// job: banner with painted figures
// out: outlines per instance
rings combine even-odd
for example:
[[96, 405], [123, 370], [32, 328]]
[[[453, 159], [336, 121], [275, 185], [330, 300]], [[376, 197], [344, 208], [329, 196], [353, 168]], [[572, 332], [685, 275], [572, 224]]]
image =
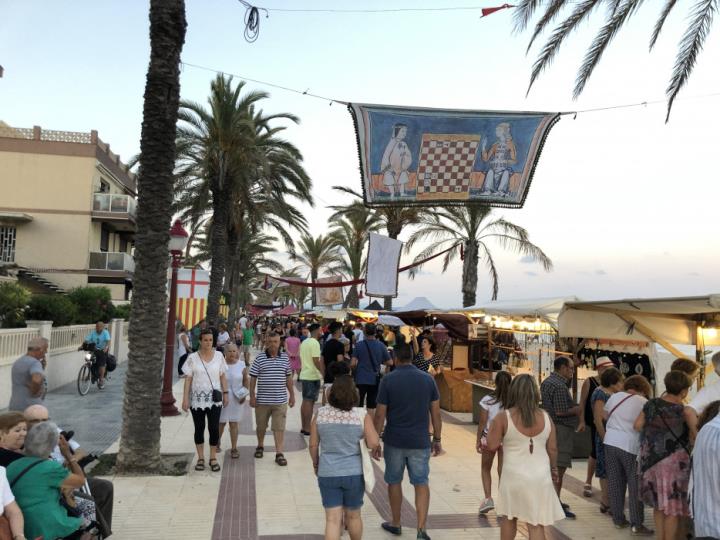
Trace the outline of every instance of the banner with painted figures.
[[497, 207], [522, 207], [529, 190], [535, 168], [548, 132], [560, 117], [560, 113], [480, 111], [415, 108], [361, 104], [348, 104], [356, 127], [365, 204], [372, 207], [421, 205], [440, 206], [482, 203]]

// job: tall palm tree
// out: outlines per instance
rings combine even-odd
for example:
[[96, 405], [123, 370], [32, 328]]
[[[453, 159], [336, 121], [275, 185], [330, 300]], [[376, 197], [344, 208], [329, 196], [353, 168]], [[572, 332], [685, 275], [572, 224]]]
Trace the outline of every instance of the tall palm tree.
[[[421, 208], [411, 206], [399, 206], [397, 207], [384, 207], [372, 209], [372, 211], [384, 226], [389, 238], [397, 239], [405, 228], [420, 223]], [[330, 206], [335, 212], [331, 218], [332, 219], [337, 216], [347, 215], [355, 213], [362, 213], [366, 208], [362, 203], [363, 198], [361, 194], [353, 189], [342, 186], [333, 186], [334, 190], [351, 195], [357, 199], [359, 199], [350, 204], [345, 206]], [[384, 309], [388, 311], [392, 309], [392, 297], [388, 296], [384, 298]]]
[[[298, 243], [298, 247], [295, 252], [290, 254], [291, 259], [299, 263], [308, 270], [310, 281], [315, 282], [322, 271], [331, 269], [341, 262], [341, 257], [339, 253], [335, 239], [331, 235], [313, 237], [309, 235], [302, 235]], [[317, 295], [314, 287], [311, 294], [312, 307], [316, 306]]]
[[150, 60], [146, 80], [140, 148], [141, 152], [138, 187], [137, 231], [135, 245], [136, 265], [129, 331], [129, 354], [123, 406], [123, 422], [117, 464], [118, 470], [125, 473], [157, 472], [161, 469], [160, 450], [160, 397], [165, 331], [167, 297], [166, 293], [169, 232], [172, 210], [175, 157], [175, 140], [180, 88], [180, 57], [187, 27], [184, 0], [150, 0]]
[[[178, 177], [185, 179], [185, 203], [196, 220], [207, 211], [207, 202], [211, 203], [212, 214], [211, 239], [212, 258], [207, 317], [211, 324], [217, 320], [220, 296], [224, 286], [228, 249], [228, 233], [233, 223], [234, 206], [239, 205], [243, 207], [240, 215], [253, 207], [259, 194], [270, 194], [276, 202], [289, 195], [313, 204], [310, 196], [311, 182], [301, 165], [302, 156], [295, 146], [277, 136], [284, 128], [270, 126], [273, 121], [281, 119], [296, 123], [298, 119], [289, 113], [266, 115], [255, 106], [269, 95], [263, 92], [250, 92], [243, 94], [244, 82], [233, 85], [232, 79], [220, 75], [213, 81], [207, 109], [201, 104], [181, 101], [180, 118], [182, 122], [178, 129], [179, 164]], [[288, 234], [279, 226], [279, 234], [284, 237]]]
[[[335, 216], [333, 220], [330, 235], [343, 253], [342, 257], [336, 267], [343, 275], [352, 280], [357, 280], [361, 277], [367, 266], [366, 249], [370, 232], [377, 232], [382, 226], [379, 217], [371, 210], [362, 205], [343, 216]], [[349, 289], [343, 307], [359, 307], [359, 297], [357, 285], [352, 285]]]
[[[528, 46], [528, 51], [536, 39], [568, 7], [568, 13], [555, 28], [541, 50], [532, 70], [528, 91], [544, 69], [550, 65], [566, 38], [583, 23], [597, 8], [606, 9], [605, 20], [586, 53], [578, 73], [573, 94], [576, 99], [581, 94], [608, 45], [625, 25], [638, 11], [643, 0], [615, 0], [608, 2], [597, 0], [553, 0], [546, 3], [535, 0], [521, 0], [517, 6], [515, 15], [516, 29], [521, 31], [527, 27], [537, 11], [543, 6], [544, 11], [536, 24]], [[717, 0], [694, 0], [687, 26], [681, 39], [670, 81], [666, 89], [668, 101], [666, 122], [675, 99], [688, 80], [711, 29], [713, 19], [720, 5]], [[677, 0], [664, 0], [664, 4], [656, 21], [649, 43], [649, 50], [653, 49], [669, 15], [678, 3]]]
[[[551, 271], [553, 264], [549, 257], [537, 246], [530, 241], [527, 230], [502, 218], [492, 219], [492, 211], [490, 207], [482, 205], [472, 205], [461, 207], [451, 207], [428, 212], [422, 215], [420, 228], [411, 235], [406, 245], [407, 252], [421, 240], [429, 240], [433, 242], [415, 257], [415, 261], [419, 261], [451, 246], [460, 244], [464, 252], [462, 279], [463, 307], [475, 305], [478, 279], [478, 263], [482, 259], [490, 275], [492, 286], [492, 299], [496, 301], [499, 289], [499, 277], [490, 248], [490, 242], [493, 241], [501, 247], [531, 258], [540, 263], [546, 271]], [[458, 249], [452, 249], [443, 256], [443, 273], [447, 270], [450, 263], [457, 255]], [[411, 278], [415, 275], [421, 266], [411, 269]]]

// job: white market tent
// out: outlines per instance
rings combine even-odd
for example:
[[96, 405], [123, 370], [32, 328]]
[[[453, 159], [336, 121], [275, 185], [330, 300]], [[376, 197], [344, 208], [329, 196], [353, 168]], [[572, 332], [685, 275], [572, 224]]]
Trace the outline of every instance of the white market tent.
[[[673, 345], [695, 345], [699, 352], [706, 346], [720, 344], [720, 295], [709, 295], [699, 297], [691, 297], [648, 299], [631, 299], [611, 301], [583, 302], [567, 302], [559, 317], [559, 333], [560, 337], [585, 338], [598, 338], [614, 340], [637, 340], [657, 343], [678, 357], [686, 356]], [[702, 361], [702, 353], [697, 358]]]
[[421, 310], [437, 310], [438, 308], [434, 305], [425, 297], [416, 297], [403, 307], [397, 307], [392, 310], [396, 312], [401, 312]]
[[571, 302], [577, 302], [578, 298], [574, 296], [567, 297], [545, 298], [501, 301], [489, 302], [485, 304], [459, 310], [468, 313], [483, 313], [490, 316], [519, 317], [534, 317], [543, 319], [556, 329], [558, 318], [566, 303]]

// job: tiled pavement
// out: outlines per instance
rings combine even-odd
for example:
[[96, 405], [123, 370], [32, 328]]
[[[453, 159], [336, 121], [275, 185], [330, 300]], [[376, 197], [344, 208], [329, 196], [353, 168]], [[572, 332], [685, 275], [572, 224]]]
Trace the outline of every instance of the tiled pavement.
[[[316, 482], [303, 438], [299, 434], [299, 408], [290, 409], [286, 437], [287, 467], [279, 467], [273, 462], [272, 436], [268, 432], [265, 458], [257, 461], [252, 454], [256, 444], [252, 414], [248, 406], [240, 430], [240, 459], [232, 460], [225, 451], [220, 457], [222, 473], [192, 471], [184, 477], [114, 477], [115, 495], [114, 538], [121, 540], [163, 539], [224, 540], [322, 540], [324, 515]], [[431, 504], [428, 525], [430, 535], [436, 540], [499, 540], [499, 528], [493, 511], [486, 517], [477, 517], [477, 507], [481, 501], [480, 460], [474, 450], [475, 426], [469, 422], [470, 415], [444, 413], [443, 442], [447, 453], [431, 461]], [[76, 430], [78, 440], [87, 445], [85, 435], [92, 437], [96, 418], [103, 418], [106, 432], [118, 434], [121, 402], [113, 392], [122, 393], [122, 371], [118, 371], [106, 396], [95, 398], [96, 390], [84, 398], [70, 392], [55, 392], [48, 398], [53, 418]], [[563, 499], [570, 504], [579, 519], [559, 522], [547, 533], [550, 540], [615, 540], [631, 538], [629, 531], [615, 530], [608, 517], [600, 514], [598, 497], [588, 499], [581, 496], [584, 462], [578, 461], [567, 477]], [[393, 537], [380, 529], [380, 523], [390, 516], [381, 463], [376, 464], [377, 481], [373, 493], [367, 496], [362, 512], [365, 530], [363, 538], [369, 540], [387, 540]], [[192, 420], [188, 415], [162, 419], [161, 448], [166, 453], [194, 452]], [[414, 538], [413, 488], [406, 481], [403, 486], [405, 497], [402, 519], [406, 538]], [[518, 538], [527, 538], [527, 529], [520, 524]], [[181, 395], [181, 384], [174, 386], [176, 398]], [[223, 445], [227, 449], [229, 442], [226, 435]], [[108, 451], [118, 449], [116, 441]]]

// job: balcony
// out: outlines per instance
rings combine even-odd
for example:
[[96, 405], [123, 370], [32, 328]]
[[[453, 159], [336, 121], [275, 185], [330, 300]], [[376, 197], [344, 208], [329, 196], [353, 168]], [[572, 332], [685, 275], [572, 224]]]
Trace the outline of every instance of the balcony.
[[134, 272], [135, 266], [134, 260], [129, 254], [120, 252], [90, 252], [89, 263], [89, 276], [93, 277], [108, 278], [118, 278], [130, 280]]
[[136, 200], [132, 197], [128, 195], [104, 193], [94, 193], [91, 216], [93, 221], [101, 222], [110, 224], [115, 231], [119, 232], [135, 232], [136, 228]]

